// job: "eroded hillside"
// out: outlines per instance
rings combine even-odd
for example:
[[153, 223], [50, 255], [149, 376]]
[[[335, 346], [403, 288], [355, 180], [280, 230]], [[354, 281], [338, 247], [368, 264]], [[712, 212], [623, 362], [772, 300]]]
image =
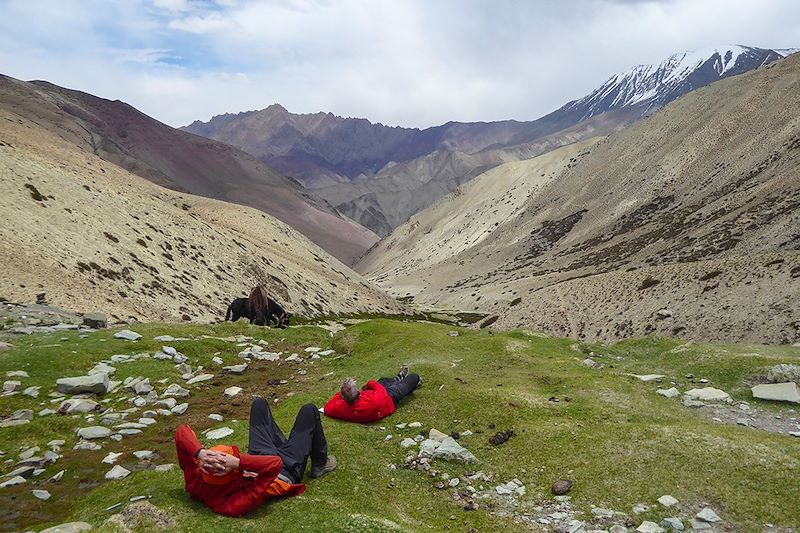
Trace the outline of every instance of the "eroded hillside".
[[[407, 222], [369, 252], [357, 267], [398, 296], [411, 296], [420, 304], [482, 311], [491, 315], [495, 328], [534, 327], [565, 335], [607, 340], [656, 332], [693, 338], [794, 343], [800, 336], [800, 170], [800, 57], [791, 57], [741, 76], [724, 80], [684, 96], [633, 127], [611, 135], [584, 150], [562, 151], [560, 169], [543, 170], [545, 158], [498, 167]], [[459, 200], [477, 190], [490, 191], [489, 199]]]
[[13, 301], [33, 301], [37, 293], [46, 292], [49, 303], [80, 311], [104, 310], [117, 319], [184, 320], [221, 320], [229, 302], [260, 281], [292, 312], [308, 315], [342, 312], [400, 312], [400, 306], [295, 230], [258, 210], [167, 190], [81, 149], [33, 122], [7, 110], [0, 110], [0, 211], [4, 212], [0, 225], [0, 296]]

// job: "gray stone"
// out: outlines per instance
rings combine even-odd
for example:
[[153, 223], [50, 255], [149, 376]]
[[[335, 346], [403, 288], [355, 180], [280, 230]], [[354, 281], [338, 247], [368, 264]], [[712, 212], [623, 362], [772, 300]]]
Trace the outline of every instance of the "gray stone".
[[133, 452], [134, 456], [141, 461], [147, 460], [151, 460], [158, 456], [154, 451], [142, 450]]
[[113, 337], [117, 339], [136, 341], [140, 339], [141, 335], [137, 333], [130, 330], [125, 329], [114, 333]]
[[214, 378], [214, 375], [210, 374], [201, 374], [187, 381], [187, 384], [190, 385], [210, 380]]
[[672, 496], [670, 495], [664, 495], [660, 497], [659, 497], [657, 501], [662, 505], [666, 507], [671, 507], [677, 504], [678, 500]]
[[665, 532], [664, 528], [653, 522], [649, 521], [644, 521], [636, 530], [637, 532], [642, 533], [663, 533]]
[[447, 437], [442, 442], [434, 451], [431, 458], [453, 461], [464, 462], [478, 462], [477, 458], [468, 450], [456, 442], [456, 440], [451, 437]]
[[56, 411], [52, 409], [46, 408], [38, 412], [38, 416], [48, 416], [56, 413]]
[[147, 425], [135, 422], [124, 422], [126, 423], [122, 423], [115, 426], [116, 429], [143, 429], [147, 427]]
[[102, 446], [96, 443], [92, 442], [88, 440], [81, 440], [73, 446], [73, 450], [85, 450], [94, 451], [98, 450], [102, 448]]
[[93, 367], [89, 372], [90, 376], [92, 374], [101, 373], [109, 375], [107, 376], [111, 376], [116, 372], [116, 368], [107, 364], [108, 363], [100, 362]]
[[222, 365], [224, 363], [223, 359], [217, 356], [214, 356], [211, 361], [218, 365]]
[[3, 383], [3, 393], [13, 392], [18, 391], [21, 387], [21, 382], [16, 380], [8, 380]]
[[116, 480], [123, 479], [128, 476], [131, 472], [125, 468], [119, 465], [115, 465], [112, 469], [105, 474], [105, 478], [111, 480]]
[[61, 403], [59, 407], [60, 412], [68, 414], [83, 414], [96, 411], [100, 409], [100, 403], [87, 399], [68, 399]]
[[676, 397], [680, 395], [680, 393], [677, 388], [673, 387], [672, 388], [666, 389], [657, 389], [656, 393], [663, 396], [667, 398], [672, 398]]
[[225, 418], [221, 415], [216, 413], [211, 413], [213, 414], [209, 414], [208, 417], [210, 419], [218, 422], [222, 422], [224, 419]]
[[627, 527], [619, 525], [614, 525], [609, 529], [609, 533], [627, 533], [628, 531]]
[[155, 339], [153, 340], [160, 342], [172, 342], [176, 340], [173, 336], [167, 335], [161, 335], [153, 338]]
[[697, 519], [702, 521], [712, 523], [719, 522], [722, 520], [710, 507], [706, 507], [700, 511], [696, 516]]
[[724, 391], [713, 387], [704, 387], [702, 388], [697, 388], [689, 390], [684, 393], [684, 396], [693, 400], [718, 402], [730, 400], [730, 395]]
[[172, 357], [178, 356], [179, 355], [183, 355], [174, 348], [175, 347], [167, 346], [162, 346], [162, 352]]
[[40, 533], [78, 533], [86, 531], [90, 531], [92, 529], [92, 525], [88, 523], [84, 522], [70, 522], [51, 527], [41, 531]]
[[228, 427], [224, 427], [213, 430], [206, 432], [206, 438], [213, 440], [216, 440], [224, 438], [234, 433], [234, 430]]
[[164, 391], [163, 396], [169, 396], [184, 397], [189, 396], [189, 391], [176, 384], [172, 384]]
[[112, 431], [108, 428], [101, 426], [92, 426], [90, 427], [81, 428], [77, 430], [77, 435], [83, 439], [89, 440], [94, 439], [101, 438], [105, 438], [111, 435]]
[[11, 418], [13, 420], [24, 420], [29, 421], [34, 418], [34, 414], [33, 410], [29, 409], [18, 409], [12, 413]]
[[444, 441], [448, 436], [448, 435], [433, 428], [431, 429], [430, 429], [428, 438], [432, 440], [436, 441], [440, 443]]
[[599, 518], [613, 518], [614, 514], [614, 511], [609, 509], [599, 507], [595, 507], [591, 509], [592, 513]]
[[684, 526], [682, 522], [679, 518], [675, 517], [669, 517], [663, 519], [660, 524], [660, 525], [666, 529], [676, 531], [684, 531]]
[[22, 460], [28, 459], [32, 457], [38, 452], [40, 451], [40, 448], [37, 446], [26, 449], [23, 452], [19, 454], [19, 459]]
[[800, 404], [800, 391], [797, 384], [793, 382], [784, 382], [786, 383], [766, 384], [762, 384], [752, 387], [752, 393], [754, 398], [776, 401], [781, 401]]
[[28, 372], [20, 370], [16, 370], [18, 371], [8, 371], [6, 372], [6, 376], [10, 378], [29, 378], [29, 376]]
[[52, 476], [49, 480], [51, 482], [59, 482], [62, 478], [65, 472], [65, 470], [61, 470]]
[[635, 374], [625, 374], [630, 376], [635, 377], [641, 381], [646, 382], [650, 382], [657, 381], [663, 379], [666, 375], [654, 374], [639, 375]]
[[434, 452], [441, 444], [440, 442], [430, 439], [424, 439], [420, 444], [419, 457], [432, 457]]
[[158, 401], [156, 404], [157, 405], [166, 407], [168, 409], [172, 409], [177, 404], [177, 400], [173, 397], [169, 397]]
[[105, 314], [98, 312], [92, 312], [84, 315], [82, 323], [85, 326], [95, 329], [103, 329], [107, 327], [107, 317]]
[[101, 373], [97, 373], [92, 375], [64, 378], [58, 379], [56, 383], [56, 390], [61, 393], [66, 394], [71, 394], [92, 393], [97, 394], [104, 393], [108, 390], [109, 382], [109, 378], [107, 374]]
[[240, 375], [244, 373], [248, 367], [248, 364], [243, 364], [235, 365], [223, 367], [223, 374], [229, 374]]
[[160, 472], [166, 472], [171, 471], [174, 467], [175, 465], [171, 463], [167, 463], [169, 464], [158, 465], [154, 467], [154, 470]]
[[172, 408], [171, 411], [173, 414], [177, 414], [179, 415], [184, 413], [188, 410], [189, 404], [187, 403], [181, 403]]
[[139, 395], [143, 396], [149, 394], [153, 389], [152, 385], [150, 384], [149, 379], [144, 379], [134, 384], [134, 392]]
[[30, 386], [23, 390], [22, 394], [33, 398], [37, 398], [39, 395], [40, 386]]
[[139, 419], [139, 423], [145, 426], [149, 426], [157, 423], [157, 419], [150, 417], [143, 417]]
[[602, 368], [604, 365], [590, 358], [587, 358], [583, 360], [583, 364], [588, 367], [590, 368], [597, 369]]
[[32, 491], [33, 496], [41, 500], [46, 500], [50, 499], [51, 495], [48, 491], [39, 489], [36, 489]]
[[302, 362], [302, 360], [299, 356], [298, 354], [292, 354], [285, 359], [286, 362], [291, 362], [298, 363]]
[[417, 444], [415, 440], [411, 438], [405, 438], [400, 442], [400, 446], [404, 448], [408, 448]]
[[780, 383], [791, 382], [800, 383], [800, 365], [788, 364], [780, 364], [771, 368], [767, 373], [767, 380], [771, 383]]
[[16, 476], [1, 483], [0, 484], [0, 488], [3, 488], [21, 484], [26, 483], [26, 479], [20, 476]]
[[107, 464], [114, 464], [117, 460], [117, 459], [123, 455], [122, 451], [118, 453], [116, 452], [109, 452], [106, 456], [101, 462]]
[[696, 532], [701, 531], [713, 531], [713, 525], [707, 522], [701, 520], [695, 519], [690, 519], [690, 523], [692, 531]]

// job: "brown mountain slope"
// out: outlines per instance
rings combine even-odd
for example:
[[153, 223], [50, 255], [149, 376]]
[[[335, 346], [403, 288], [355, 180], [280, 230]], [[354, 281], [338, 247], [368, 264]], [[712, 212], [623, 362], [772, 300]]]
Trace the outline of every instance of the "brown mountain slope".
[[79, 147], [155, 183], [176, 190], [255, 207], [287, 223], [345, 262], [349, 262], [378, 239], [372, 232], [339, 215], [330, 205], [305, 191], [296, 182], [279, 174], [251, 156], [233, 147], [166, 126], [122, 102], [106, 100], [82, 92], [65, 89], [45, 82], [24, 82], [0, 75], [0, 106], [33, 121]]
[[260, 281], [291, 311], [308, 315], [347, 312], [400, 312], [400, 306], [291, 227], [255, 209], [168, 190], [113, 165], [30, 120], [5, 109], [0, 109], [0, 252], [0, 296], [13, 301], [34, 301], [36, 293], [45, 292], [50, 303], [79, 311], [103, 310], [120, 320], [130, 316], [150, 320], [221, 320], [229, 302]]
[[[584, 338], [609, 340], [652, 333], [728, 341], [795, 342], [800, 339], [800, 120], [800, 57], [791, 57], [741, 76], [721, 81], [680, 98], [636, 125], [613, 134], [577, 154], [563, 153], [561, 169], [547, 170], [545, 158], [498, 167], [409, 221], [371, 250], [357, 267], [397, 295], [411, 295], [421, 304], [485, 311], [497, 317], [494, 328], [528, 327]], [[518, 164], [518, 175], [471, 210], [453, 198], [498, 181], [491, 173], [510, 172]]]

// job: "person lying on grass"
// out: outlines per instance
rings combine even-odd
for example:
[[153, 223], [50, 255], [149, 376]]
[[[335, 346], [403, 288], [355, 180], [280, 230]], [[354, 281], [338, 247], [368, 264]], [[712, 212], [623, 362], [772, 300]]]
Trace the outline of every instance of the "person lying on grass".
[[392, 414], [400, 403], [402, 399], [421, 386], [422, 381], [419, 375], [408, 372], [408, 367], [403, 366], [395, 378], [381, 378], [376, 381], [369, 380], [360, 391], [354, 378], [348, 378], [344, 380], [339, 391], [327, 402], [323, 409], [324, 414], [333, 418], [362, 423], [375, 421]]
[[209, 449], [203, 448], [191, 428], [185, 424], [177, 427], [175, 439], [179, 464], [184, 474], [186, 491], [195, 499], [201, 501], [217, 513], [228, 516], [241, 516], [257, 508], [269, 498], [291, 496], [303, 493], [307, 487], [302, 482], [308, 459], [311, 459], [312, 467], [308, 477], [316, 478], [336, 469], [336, 457], [327, 454], [327, 444], [317, 407], [309, 403], [300, 408], [288, 440], [274, 421], [268, 402], [262, 398], [257, 398], [252, 402], [250, 414], [248, 454], [242, 454], [236, 446], [217, 445]]

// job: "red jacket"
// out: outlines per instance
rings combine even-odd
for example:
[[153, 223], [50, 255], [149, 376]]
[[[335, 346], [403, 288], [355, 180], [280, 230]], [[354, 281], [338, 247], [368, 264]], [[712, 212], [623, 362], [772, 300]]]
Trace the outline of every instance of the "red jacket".
[[393, 401], [383, 385], [371, 380], [363, 387], [357, 400], [350, 404], [343, 399], [339, 391], [324, 405], [324, 414], [333, 418], [356, 422], [373, 422], [392, 414], [396, 409]]
[[[185, 489], [195, 499], [201, 501], [217, 513], [229, 516], [241, 516], [260, 506], [268, 497], [266, 491], [281, 471], [283, 461], [277, 456], [264, 456], [239, 454], [240, 468], [235, 477], [226, 485], [211, 485], [204, 481], [195, 455], [202, 447], [189, 425], [182, 425], [177, 428], [175, 437], [178, 460], [185, 477]], [[305, 484], [293, 484], [285, 495], [290, 496], [297, 495], [305, 492]], [[255, 477], [244, 475], [243, 471], [255, 473]]]

